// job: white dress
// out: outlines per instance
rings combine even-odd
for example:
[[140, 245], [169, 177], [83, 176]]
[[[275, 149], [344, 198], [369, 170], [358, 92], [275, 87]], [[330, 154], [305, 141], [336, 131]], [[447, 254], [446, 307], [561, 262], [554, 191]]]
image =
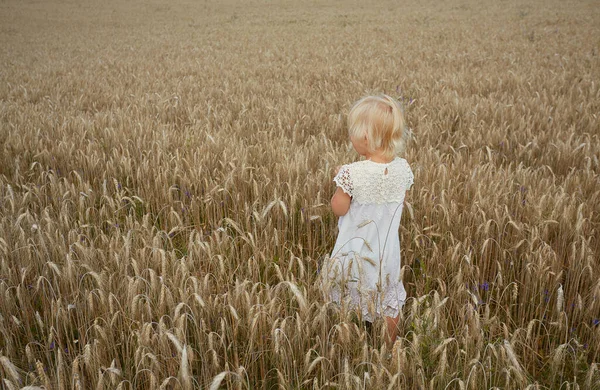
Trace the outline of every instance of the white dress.
[[352, 197], [349, 210], [338, 222], [339, 233], [331, 256], [326, 262], [324, 271], [326, 291], [332, 301], [345, 304], [361, 313], [363, 320], [373, 321], [376, 316], [396, 317], [403, 305], [406, 298], [406, 293], [400, 277], [401, 262], [400, 257], [399, 227], [406, 192], [413, 183], [413, 174], [408, 162], [404, 159], [397, 157], [389, 163], [378, 163], [367, 160], [342, 166], [334, 179], [337, 186]]

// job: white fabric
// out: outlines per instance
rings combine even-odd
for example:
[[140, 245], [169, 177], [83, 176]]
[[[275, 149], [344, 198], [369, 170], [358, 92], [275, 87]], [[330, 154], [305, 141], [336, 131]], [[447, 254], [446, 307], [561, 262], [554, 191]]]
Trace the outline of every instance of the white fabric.
[[345, 302], [352, 308], [360, 310], [364, 320], [371, 321], [377, 316], [396, 317], [406, 298], [406, 293], [400, 277], [400, 245], [398, 231], [406, 192], [413, 183], [413, 174], [407, 161], [401, 158], [397, 158], [386, 164], [366, 160], [342, 166], [334, 179], [335, 183], [352, 197], [349, 211], [338, 220], [339, 233], [330, 258], [323, 273], [326, 277], [326, 284], [332, 301], [339, 303]]

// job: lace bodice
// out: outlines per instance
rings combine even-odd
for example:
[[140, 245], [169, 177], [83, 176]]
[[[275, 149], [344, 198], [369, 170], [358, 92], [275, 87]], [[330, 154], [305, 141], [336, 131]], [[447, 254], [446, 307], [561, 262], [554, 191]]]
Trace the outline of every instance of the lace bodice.
[[413, 184], [413, 173], [407, 161], [402, 158], [397, 157], [389, 163], [378, 163], [368, 160], [361, 161], [345, 165], [341, 167], [338, 173], [334, 178], [335, 183], [346, 193], [352, 197], [354, 201], [363, 204], [368, 204], [372, 203], [379, 204], [395, 202], [403, 202], [406, 192]]

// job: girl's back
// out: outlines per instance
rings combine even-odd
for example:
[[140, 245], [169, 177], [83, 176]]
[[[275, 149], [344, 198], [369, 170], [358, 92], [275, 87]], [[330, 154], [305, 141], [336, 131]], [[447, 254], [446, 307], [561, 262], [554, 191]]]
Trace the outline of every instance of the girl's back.
[[348, 134], [353, 147], [366, 160], [342, 166], [334, 178], [337, 187], [331, 201], [332, 210], [339, 218], [339, 233], [331, 257], [326, 263], [324, 275], [324, 287], [333, 301], [360, 311], [364, 320], [372, 321], [378, 316], [384, 316], [387, 327], [387, 342], [390, 346], [396, 339], [400, 311], [406, 298], [406, 293], [400, 277], [400, 246], [398, 232], [406, 190], [413, 184], [413, 174], [407, 161], [395, 156], [402, 147], [405, 123], [400, 102], [386, 95], [364, 97], [355, 103], [348, 114]]
[[[334, 180], [341, 189], [353, 199], [348, 212], [340, 218], [338, 223], [339, 233], [331, 256], [332, 260], [329, 275], [342, 283], [334, 291], [333, 298], [337, 301], [343, 294], [343, 286], [349, 282], [351, 304], [362, 308], [363, 318], [372, 322], [374, 312], [395, 318], [407, 295], [400, 279], [400, 246], [398, 232], [406, 190], [413, 184], [413, 174], [407, 161], [397, 157], [389, 163], [379, 163], [366, 160], [342, 166]], [[373, 304], [365, 305], [365, 301]]]

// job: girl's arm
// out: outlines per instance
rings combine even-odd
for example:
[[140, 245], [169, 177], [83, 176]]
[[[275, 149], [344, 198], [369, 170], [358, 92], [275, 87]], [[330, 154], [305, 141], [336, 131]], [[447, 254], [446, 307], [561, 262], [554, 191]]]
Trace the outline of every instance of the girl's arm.
[[333, 211], [336, 216], [341, 216], [345, 215], [348, 211], [350, 206], [351, 201], [351, 197], [346, 193], [339, 187], [337, 187], [336, 191], [333, 196], [331, 200], [331, 206]]

